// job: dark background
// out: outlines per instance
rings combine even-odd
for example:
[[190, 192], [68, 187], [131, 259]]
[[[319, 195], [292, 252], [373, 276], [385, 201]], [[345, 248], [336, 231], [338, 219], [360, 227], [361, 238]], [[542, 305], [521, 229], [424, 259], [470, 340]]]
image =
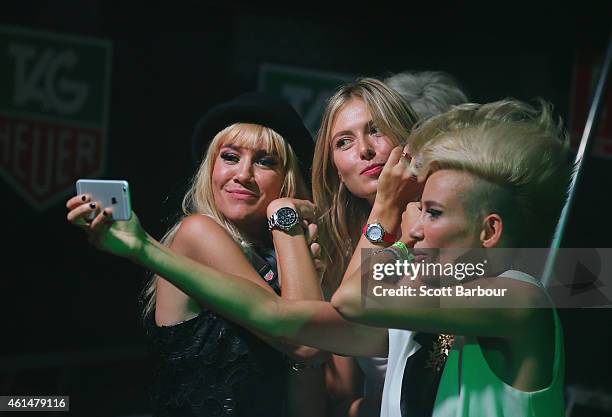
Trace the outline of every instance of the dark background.
[[[469, 5], [461, 1], [398, 8], [394, 3], [315, 3], [278, 6], [222, 1], [141, 4], [91, 0], [48, 2], [2, 2], [0, 23], [110, 39], [113, 45], [110, 113], [105, 178], [122, 178], [131, 181], [133, 206], [148, 232], [159, 238], [176, 212], [186, 179], [192, 172], [189, 141], [193, 124], [211, 105], [257, 87], [259, 65], [270, 63], [363, 76], [384, 76], [404, 70], [445, 70], [455, 75], [463, 84], [474, 102], [486, 102], [510, 96], [526, 100], [541, 97], [553, 103], [562, 119], [569, 120], [573, 71], [577, 51], [604, 52], [612, 19], [610, 5], [585, 3], [547, 8], [510, 2]], [[66, 223], [63, 202], [42, 211], [33, 209], [5, 181], [0, 181], [3, 218], [7, 232], [2, 251], [3, 276], [0, 282], [0, 394], [70, 394], [73, 415], [127, 415], [147, 412], [147, 386], [153, 373], [140, 323], [139, 293], [147, 277], [146, 272], [124, 260], [105, 255], [89, 246], [80, 231]], [[567, 383], [612, 393], [610, 357], [612, 315], [610, 310], [560, 310], [566, 333]], [[610, 247], [611, 219], [612, 159], [589, 157], [563, 244], [567, 247]], [[585, 409], [580, 415], [596, 415]]]

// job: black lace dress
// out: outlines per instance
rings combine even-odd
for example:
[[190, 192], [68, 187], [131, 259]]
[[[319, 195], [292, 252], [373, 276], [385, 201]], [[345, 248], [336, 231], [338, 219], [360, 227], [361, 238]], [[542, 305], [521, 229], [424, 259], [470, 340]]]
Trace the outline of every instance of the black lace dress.
[[[185, 416], [212, 417], [280, 417], [285, 415], [287, 362], [280, 353], [243, 328], [226, 320], [211, 311], [205, 310], [195, 317], [176, 325], [159, 327], [154, 324], [154, 313], [147, 320], [147, 334], [151, 341], [154, 354], [158, 359], [158, 366], [152, 392], [154, 417], [181, 417]], [[278, 294], [279, 290], [275, 261], [269, 252], [265, 257], [271, 273], [266, 274], [266, 281]]]

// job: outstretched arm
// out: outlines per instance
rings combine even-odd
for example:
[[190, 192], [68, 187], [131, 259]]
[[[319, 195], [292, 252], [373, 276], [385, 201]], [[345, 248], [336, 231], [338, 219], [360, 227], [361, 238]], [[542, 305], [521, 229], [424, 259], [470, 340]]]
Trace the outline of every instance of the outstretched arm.
[[[346, 273], [341, 286], [332, 299], [332, 303], [346, 319], [376, 326], [384, 326], [436, 333], [444, 333], [498, 337], [511, 337], [527, 330], [526, 323], [539, 318], [541, 310], [529, 307], [547, 305], [546, 298], [542, 291], [534, 285], [514, 280], [496, 277], [479, 279], [460, 284], [468, 291], [476, 290], [479, 286], [491, 289], [507, 289], [505, 297], [497, 299], [494, 306], [491, 298], [454, 296], [447, 298], [419, 296], [421, 288], [432, 289], [428, 282], [418, 279], [405, 279], [396, 284], [386, 284], [387, 288], [395, 289], [400, 285], [418, 295], [380, 298], [368, 293], [367, 303], [363, 300], [362, 272], [371, 275], [371, 271], [364, 271], [373, 265], [395, 260], [386, 251], [375, 254], [368, 259], [362, 259], [356, 251], [351, 262], [356, 264]], [[392, 152], [379, 179], [379, 185], [370, 220], [380, 219], [396, 229], [401, 220], [401, 240], [410, 247], [413, 243], [408, 232], [415, 219], [415, 210], [423, 216], [416, 203], [408, 203], [417, 197], [409, 190], [414, 189], [416, 182], [411, 176], [408, 159], [396, 148]], [[373, 282], [369, 285], [368, 292], [375, 286]], [[360, 245], [367, 247], [362, 237]], [[440, 307], [440, 300], [447, 302]], [[381, 281], [375, 284], [385, 286]]]
[[68, 215], [68, 220], [79, 225], [88, 232], [91, 242], [100, 249], [129, 259], [164, 277], [202, 305], [241, 325], [260, 333], [290, 343], [312, 346], [328, 351], [353, 356], [385, 356], [387, 348], [387, 331], [345, 321], [329, 302], [318, 301], [292, 301], [284, 300], [253, 282], [234, 275], [220, 272], [179, 254], [157, 242], [143, 230], [135, 214], [130, 221], [122, 222], [109, 221], [109, 216], [100, 213], [90, 225], [81, 220], [92, 211], [78, 196], [68, 201], [68, 207], [72, 209]]
[[[395, 263], [401, 253], [387, 250], [373, 254], [361, 264], [360, 269], [346, 278], [332, 299], [332, 303], [346, 319], [375, 326], [382, 325], [432, 333], [445, 333], [486, 337], [514, 338], [521, 337], [534, 328], [529, 323], [549, 320], [549, 302], [543, 290], [534, 284], [499, 276], [485, 277], [462, 281], [451, 277], [443, 282], [431, 281], [440, 278], [405, 277], [396, 283], [372, 280], [372, 269], [375, 264]], [[424, 215], [416, 202], [408, 205], [403, 216], [401, 241], [409, 247], [413, 243], [407, 232], [416, 215]], [[396, 291], [402, 289], [403, 296], [381, 296], [386, 289]], [[497, 291], [498, 296], [478, 296], [485, 290], [492, 294]], [[369, 277], [370, 282], [363, 281], [362, 273]], [[450, 248], [442, 253], [449, 254]], [[362, 289], [364, 282], [368, 288]]]
[[284, 300], [254, 283], [232, 275], [224, 274], [177, 254], [147, 235], [145, 239], [130, 259], [164, 277], [205, 306], [239, 324], [271, 337], [288, 342], [313, 346], [329, 351], [347, 355], [382, 356], [386, 354], [387, 333], [385, 329], [374, 329], [364, 325], [347, 323], [329, 303], [321, 301], [300, 300], [292, 301]]

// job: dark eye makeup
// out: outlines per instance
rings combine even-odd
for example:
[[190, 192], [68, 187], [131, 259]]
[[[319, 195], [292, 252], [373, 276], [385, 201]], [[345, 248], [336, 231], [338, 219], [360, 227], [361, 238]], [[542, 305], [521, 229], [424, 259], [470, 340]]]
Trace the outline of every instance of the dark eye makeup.
[[442, 211], [430, 208], [425, 211], [429, 214], [429, 216], [434, 219], [435, 219], [441, 216], [442, 215]]

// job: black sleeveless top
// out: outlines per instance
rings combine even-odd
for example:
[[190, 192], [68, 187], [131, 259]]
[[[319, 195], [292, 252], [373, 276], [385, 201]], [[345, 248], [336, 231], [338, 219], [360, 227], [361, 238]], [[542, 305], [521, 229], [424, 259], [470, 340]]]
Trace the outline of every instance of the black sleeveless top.
[[[158, 366], [152, 392], [152, 399], [155, 417], [193, 417], [280, 417], [285, 415], [286, 403], [286, 378], [288, 366], [281, 353], [274, 349], [245, 329], [208, 310], [203, 310], [198, 316], [175, 325], [158, 327], [154, 321], [154, 313], [147, 318], [146, 328]], [[252, 262], [254, 266], [276, 292], [280, 292], [273, 250]], [[263, 273], [267, 267], [269, 274]]]

